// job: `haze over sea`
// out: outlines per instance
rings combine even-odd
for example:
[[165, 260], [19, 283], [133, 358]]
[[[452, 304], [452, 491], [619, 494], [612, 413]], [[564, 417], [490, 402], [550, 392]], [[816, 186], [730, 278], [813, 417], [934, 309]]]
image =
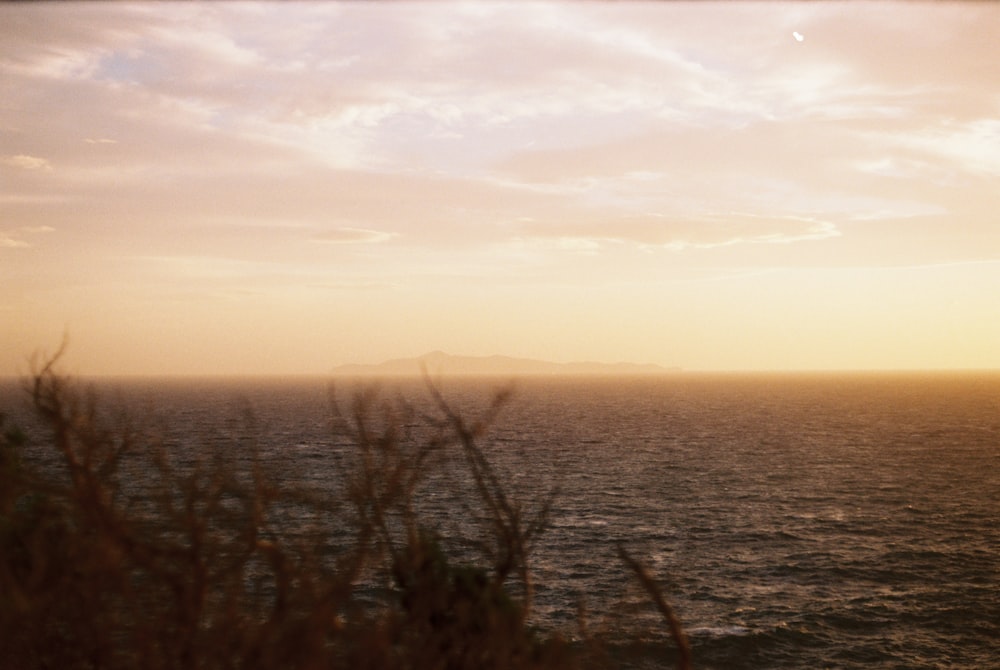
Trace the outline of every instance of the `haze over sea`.
[[[697, 668], [990, 668], [1000, 660], [1000, 374], [728, 374], [678, 373], [637, 377], [536, 377], [516, 381], [514, 395], [482, 445], [521, 500], [540, 501], [557, 488], [550, 526], [534, 556], [537, 623], [573, 629], [581, 599], [595, 624], [630, 601], [629, 578], [616, 557], [615, 542], [621, 542], [655, 571], [691, 638]], [[133, 407], [152, 406], [176, 439], [193, 444], [216, 443], [246, 431], [240, 419], [241, 398], [249, 402], [258, 421], [263, 456], [300, 466], [301, 481], [283, 481], [284, 486], [318, 485], [335, 494], [337, 473], [349, 444], [330, 429], [326, 379], [182, 380], [99, 381], [109, 399], [120, 398]], [[470, 416], [483, 407], [504, 379], [442, 379], [444, 396]], [[670, 657], [662, 624], [652, 612], [639, 622], [650, 631], [635, 646], [650, 667], [661, 667]], [[448, 514], [432, 477], [426, 507], [443, 534], [460, 531], [461, 515]], [[398, 391], [418, 405], [428, 401], [421, 380], [380, 381], [387, 395]], [[350, 395], [350, 384], [340, 383], [340, 398]]]

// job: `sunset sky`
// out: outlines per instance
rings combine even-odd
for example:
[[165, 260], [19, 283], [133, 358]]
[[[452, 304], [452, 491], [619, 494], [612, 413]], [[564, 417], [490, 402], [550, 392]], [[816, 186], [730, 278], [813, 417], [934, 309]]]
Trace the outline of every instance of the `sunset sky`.
[[650, 363], [705, 370], [1000, 368], [1000, 5], [989, 3], [344, 3], [0, 4], [0, 375], [25, 374], [32, 352], [55, 349], [68, 333], [67, 369], [82, 374], [324, 373], [339, 363], [369, 363], [441, 349], [457, 354]]

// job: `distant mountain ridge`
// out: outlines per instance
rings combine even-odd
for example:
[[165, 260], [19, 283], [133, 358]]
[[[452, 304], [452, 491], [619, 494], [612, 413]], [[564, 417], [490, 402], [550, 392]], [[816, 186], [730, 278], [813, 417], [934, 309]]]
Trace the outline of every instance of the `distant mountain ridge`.
[[541, 360], [496, 355], [488, 356], [462, 356], [449, 354], [441, 351], [435, 351], [413, 358], [395, 359], [372, 365], [349, 364], [336, 367], [332, 372], [339, 376], [405, 376], [420, 375], [424, 369], [431, 376], [440, 375], [486, 376], [495, 375], [520, 376], [553, 375], [625, 375], [660, 374], [679, 371], [679, 368], [669, 368], [653, 364], [581, 362], [559, 363]]

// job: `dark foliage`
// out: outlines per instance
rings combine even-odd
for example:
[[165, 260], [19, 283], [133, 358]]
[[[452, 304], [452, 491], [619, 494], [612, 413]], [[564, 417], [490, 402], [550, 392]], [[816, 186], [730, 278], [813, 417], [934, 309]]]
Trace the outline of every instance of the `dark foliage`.
[[[32, 438], [0, 417], [0, 660], [9, 668], [185, 668], [377, 668], [450, 669], [607, 667], [613, 659], [582, 622], [574, 640], [531, 627], [531, 548], [545, 528], [550, 506], [528, 509], [513, 500], [477, 442], [503, 404], [504, 393], [474, 422], [465, 421], [430, 384], [435, 415], [419, 416], [403, 402], [388, 403], [372, 392], [356, 395], [348, 413], [333, 407], [337, 426], [354, 444], [353, 464], [344, 474], [343, 497], [280, 489], [257, 457], [238, 461], [208, 451], [192, 461], [181, 461], [148, 427], [104, 418], [96, 401], [54, 370], [58, 355], [38, 369], [26, 389], [45, 436]], [[442, 535], [422, 518], [416, 500], [433, 463], [449, 458], [461, 463], [479, 520], [478, 562], [457, 561]], [[621, 555], [663, 614], [678, 649], [678, 667], [690, 667], [685, 637], [651, 575], [622, 549]], [[419, 436], [404, 427], [420, 424]]]

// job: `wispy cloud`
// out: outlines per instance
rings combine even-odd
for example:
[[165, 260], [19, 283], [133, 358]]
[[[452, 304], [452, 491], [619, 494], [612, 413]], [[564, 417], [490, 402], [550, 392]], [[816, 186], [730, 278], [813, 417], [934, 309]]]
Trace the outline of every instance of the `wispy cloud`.
[[0, 160], [3, 164], [12, 167], [27, 170], [52, 170], [52, 165], [47, 159], [29, 155], [22, 154], [3, 156]]
[[676, 251], [691, 249], [705, 249], [743, 244], [787, 244], [804, 241], [817, 241], [839, 236], [840, 232], [834, 224], [803, 217], [787, 216], [765, 216], [737, 213], [693, 218], [679, 218], [651, 215], [624, 220], [595, 222], [581, 225], [547, 225], [534, 222], [520, 226], [523, 235], [528, 239], [548, 240], [554, 248], [594, 251], [607, 244], [629, 244], [641, 249], [665, 249]]
[[[613, 281], [629, 284], [637, 314], [649, 303], [672, 300], [679, 316], [728, 310], [722, 287], [778, 277], [782, 268], [932, 267], [934, 263], [972, 263], [986, 275], [1000, 248], [993, 221], [1000, 202], [993, 183], [1000, 174], [999, 11], [988, 3], [873, 4], [860, 13], [851, 3], [489, 3], [92, 3], [0, 5], [0, 80], [5, 83], [0, 115], [0, 217], [6, 296], [34, 295], [29, 287], [71, 285], [81, 276], [102, 278], [93, 300], [133, 313], [116, 302], [124, 292], [221, 292], [249, 311], [242, 290], [311, 315], [336, 304], [356, 310], [389, 309], [351, 292], [392, 286], [379, 296], [406, 310], [454, 309], [457, 294], [474, 286], [477, 300], [504, 295], [493, 313], [518, 314], [526, 303], [562, 315], [572, 290], [586, 291], [588, 309], [628, 316], [615, 297], [589, 299]], [[716, 300], [655, 292], [664, 280], [718, 276]], [[392, 318], [358, 322], [361, 331]]]
[[945, 165], [944, 169], [953, 169], [979, 176], [1000, 177], [1000, 118], [990, 117], [958, 122], [949, 120], [916, 132], [886, 134], [883, 139], [902, 148], [918, 152], [937, 165]]
[[27, 242], [22, 239], [18, 239], [12, 236], [8, 233], [0, 232], [0, 248], [22, 248], [30, 246]]
[[346, 227], [323, 231], [315, 234], [310, 239], [317, 242], [332, 244], [370, 244], [383, 242], [388, 240], [395, 236], [395, 234], [374, 230]]
[[27, 248], [35, 245], [32, 240], [36, 235], [51, 233], [55, 231], [53, 227], [45, 225], [39, 225], [35, 226], [22, 226], [17, 228], [6, 230], [0, 230], [0, 248]]

